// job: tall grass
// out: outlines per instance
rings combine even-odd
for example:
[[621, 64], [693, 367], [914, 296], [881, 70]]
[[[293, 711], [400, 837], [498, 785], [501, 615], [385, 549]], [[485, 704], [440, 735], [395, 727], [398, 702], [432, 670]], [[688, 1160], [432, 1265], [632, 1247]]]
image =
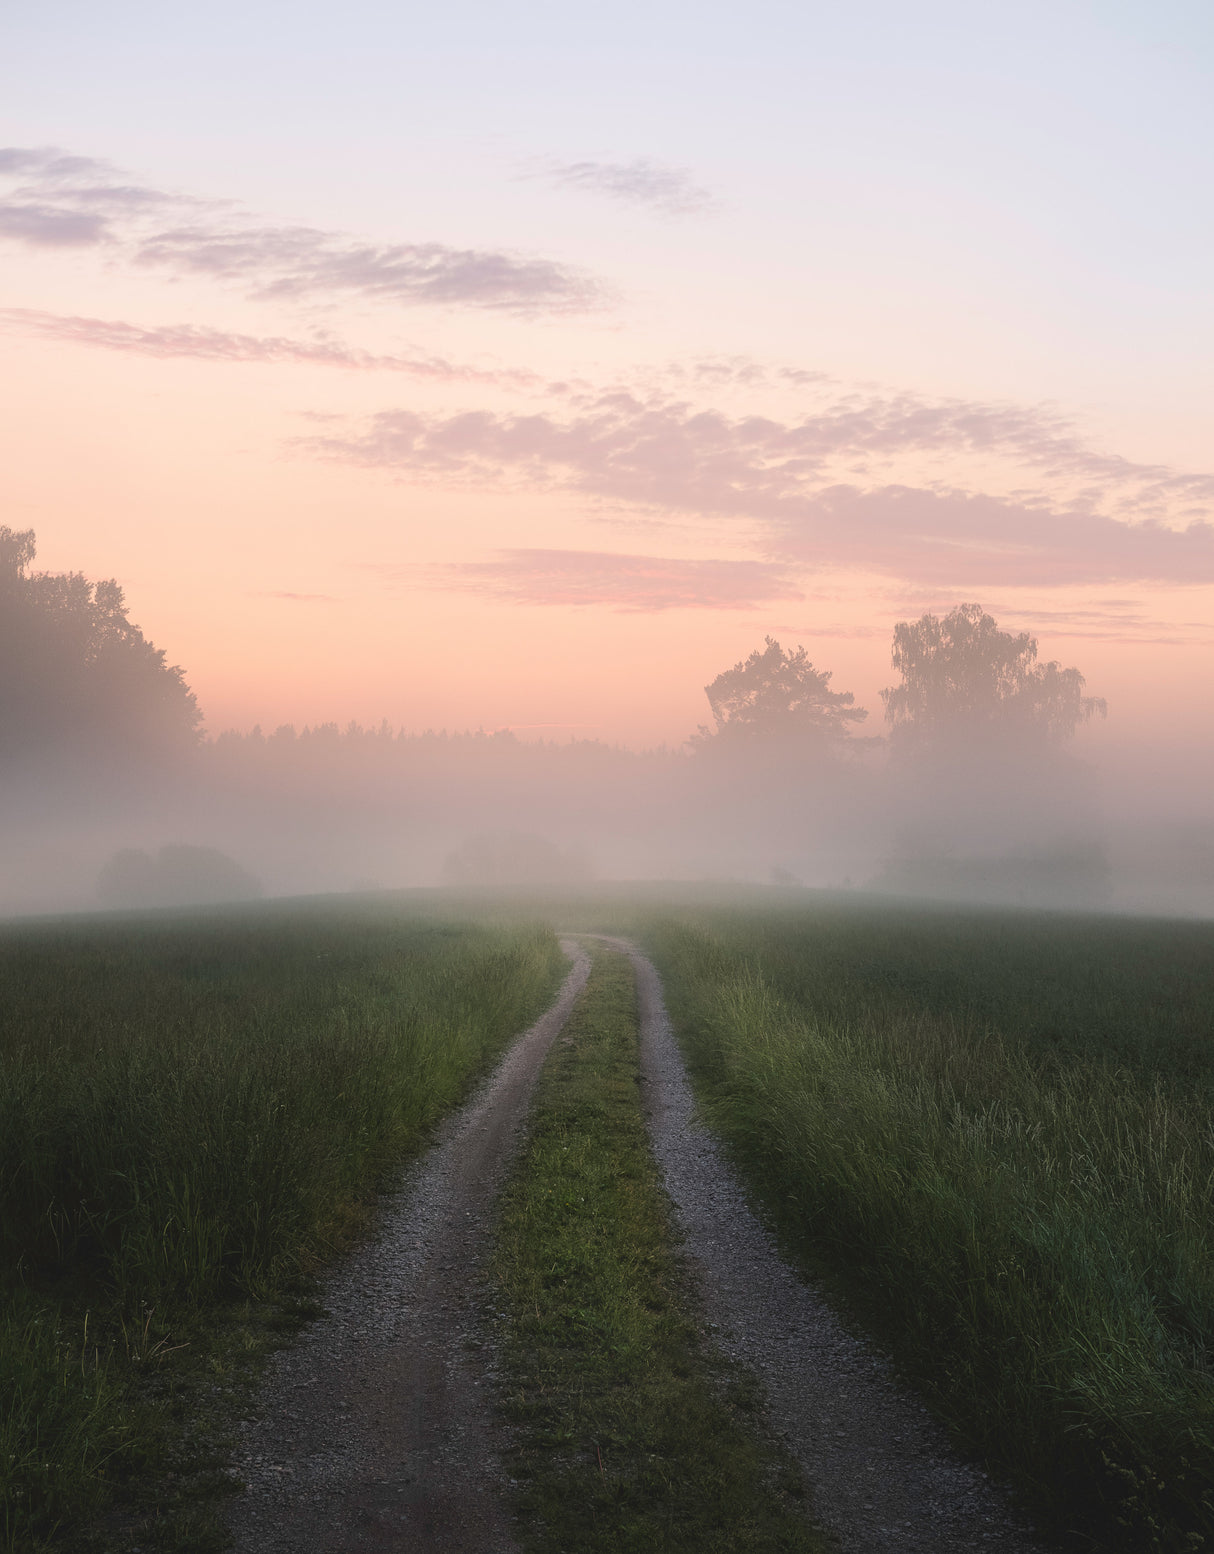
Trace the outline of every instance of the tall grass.
[[152, 1310], [162, 1336], [176, 1313], [194, 1324], [231, 1297], [271, 1300], [340, 1245], [393, 1165], [418, 1146], [429, 1126], [545, 1004], [559, 979], [561, 958], [552, 936], [536, 927], [421, 921], [389, 906], [339, 909], [264, 908], [187, 920], [164, 918], [10, 930], [0, 939], [0, 1532], [10, 1548], [35, 1547], [103, 1504], [107, 1483], [140, 1448], [129, 1379]]
[[[918, 919], [857, 913], [713, 917], [655, 928], [653, 941], [707, 1108], [788, 1231], [881, 1328], [965, 1439], [1012, 1476], [1048, 1516], [1106, 1548], [1167, 1551], [1214, 1546], [1214, 1259], [1211, 1255], [1214, 1161], [1211, 1103], [1214, 932], [1207, 929], [987, 917]], [[1108, 985], [1121, 993], [1110, 1021]]]

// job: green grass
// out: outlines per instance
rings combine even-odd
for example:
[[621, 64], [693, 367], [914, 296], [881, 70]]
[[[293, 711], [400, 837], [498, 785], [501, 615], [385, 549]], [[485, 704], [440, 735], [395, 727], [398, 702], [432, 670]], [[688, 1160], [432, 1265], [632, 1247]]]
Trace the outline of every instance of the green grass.
[[686, 913], [651, 924], [650, 938], [703, 1104], [790, 1241], [812, 1268], [827, 1273], [860, 1320], [879, 1330], [963, 1440], [1014, 1480], [1041, 1514], [1100, 1549], [1173, 1551], [1214, 1547], [1214, 1128], [1214, 931], [1209, 926], [833, 905], [814, 909]]
[[825, 1546], [805, 1520], [799, 1477], [751, 1418], [758, 1401], [749, 1385], [710, 1359], [697, 1323], [694, 1295], [672, 1242], [668, 1207], [649, 1148], [640, 1107], [635, 996], [630, 965], [622, 956], [597, 952], [591, 979], [541, 1075], [524, 1148], [502, 1202], [494, 1265], [508, 1304], [506, 1377], [517, 1442], [510, 1460], [520, 1482], [525, 1545], [538, 1553], [618, 1554], [690, 1551], [800, 1551], [815, 1554]]
[[14, 927], [0, 936], [0, 1548], [215, 1547], [218, 1533], [189, 1495], [213, 1489], [222, 1460], [223, 1421], [242, 1403], [242, 1362], [277, 1339], [306, 1277], [357, 1233], [387, 1172], [423, 1142], [431, 1125], [551, 998], [564, 965], [552, 935], [532, 926], [426, 920], [391, 904], [273, 906], [182, 919], [167, 916]]
[[[1214, 930], [1209, 925], [902, 907], [863, 898], [751, 895], [736, 911], [704, 887], [566, 900], [264, 905], [246, 912], [17, 926], [0, 932], [0, 1551], [218, 1549], [214, 1502], [232, 1419], [246, 1405], [256, 1360], [306, 1311], [307, 1276], [360, 1231], [380, 1181], [552, 995], [562, 970], [554, 941], [534, 920], [643, 935], [658, 961], [701, 1102], [798, 1256], [890, 1347], [963, 1441], [1012, 1478], [1037, 1509], [1104, 1550], [1214, 1549], [1214, 1128]], [[638, 1122], [631, 995], [598, 979], [572, 1047], [559, 1046], [543, 1080], [528, 1169], [510, 1188], [502, 1271], [515, 1294], [516, 1403], [536, 1548], [796, 1547], [783, 1467], [748, 1424], [746, 1387], [705, 1359]], [[767, 1510], [749, 1498], [756, 1484], [778, 1486]]]

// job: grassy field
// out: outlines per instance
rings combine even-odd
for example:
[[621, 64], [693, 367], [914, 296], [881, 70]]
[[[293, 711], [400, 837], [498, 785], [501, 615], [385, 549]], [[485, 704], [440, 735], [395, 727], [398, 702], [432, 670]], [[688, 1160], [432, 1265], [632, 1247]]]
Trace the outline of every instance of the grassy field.
[[552, 935], [536, 927], [429, 919], [389, 903], [271, 905], [181, 919], [169, 915], [10, 927], [0, 937], [0, 1549], [210, 1547], [219, 1536], [186, 1484], [213, 1457], [200, 1424], [245, 1352], [260, 1353], [274, 1336], [274, 1311], [300, 1294], [303, 1277], [356, 1232], [385, 1173], [420, 1145], [431, 1125], [552, 997], [564, 964]]
[[[902, 907], [870, 899], [754, 892], [731, 907], [718, 891], [605, 891], [576, 901], [268, 904], [237, 913], [10, 926], [0, 940], [0, 1551], [218, 1548], [212, 1510], [242, 1378], [306, 1297], [306, 1276], [358, 1232], [378, 1183], [554, 993], [562, 967], [553, 936], [533, 923], [633, 932], [656, 957], [701, 1101], [794, 1251], [897, 1356], [963, 1441], [1009, 1476], [1043, 1515], [1098, 1550], [1214, 1550], [1214, 1127], [1214, 926]], [[532, 1293], [513, 1364], [530, 1351], [555, 1409], [562, 1366], [578, 1378], [556, 1412], [522, 1405], [536, 1499], [567, 1493], [594, 1442], [593, 1523], [656, 1495], [633, 1413], [647, 1397], [660, 1436], [664, 1392], [682, 1373], [703, 1378], [646, 1180], [635, 1100], [630, 1018], [620, 989], [602, 991], [573, 1047], [559, 1047], [541, 1093], [528, 1167], [506, 1199], [519, 1240], [511, 1279]], [[567, 1311], [593, 1312], [594, 1282], [629, 1247], [634, 1271], [666, 1292], [654, 1312], [619, 1285], [579, 1328]], [[618, 1438], [586, 1434], [591, 1395], [601, 1418], [622, 1420]], [[637, 1369], [618, 1393], [609, 1378], [644, 1353], [668, 1371]], [[614, 1251], [597, 1231], [610, 1220], [623, 1238]], [[574, 1201], [595, 1203], [594, 1234]]]
[[598, 949], [589, 983], [542, 1072], [520, 1160], [504, 1193], [494, 1266], [509, 1312], [504, 1363], [517, 1437], [510, 1468], [520, 1481], [525, 1547], [537, 1554], [650, 1554], [653, 1550], [750, 1554], [817, 1554], [826, 1547], [805, 1518], [800, 1475], [754, 1424], [754, 1385], [715, 1362], [698, 1326], [694, 1293], [672, 1243], [669, 1212], [641, 1115], [635, 989], [627, 958]]
[[859, 1321], [879, 1331], [965, 1441], [1009, 1475], [1042, 1514], [1096, 1548], [1169, 1551], [1214, 1548], [1214, 1127], [1214, 928], [1209, 925], [928, 910], [836, 901], [818, 905], [651, 913], [645, 935], [659, 965], [703, 1104], [796, 1251], [834, 1284]]

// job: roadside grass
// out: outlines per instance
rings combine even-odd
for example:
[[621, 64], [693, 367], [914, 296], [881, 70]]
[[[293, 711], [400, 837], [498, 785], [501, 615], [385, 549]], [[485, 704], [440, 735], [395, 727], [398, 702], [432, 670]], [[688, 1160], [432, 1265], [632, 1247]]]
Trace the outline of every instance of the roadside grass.
[[653, 922], [648, 936], [703, 1106], [792, 1246], [816, 1272], [825, 1273], [863, 1324], [877, 1330], [965, 1443], [1010, 1477], [1048, 1522], [1089, 1548], [1165, 1552], [1214, 1548], [1214, 1135], [1214, 930], [1207, 925], [1118, 922], [1007, 914], [916, 914], [874, 908], [694, 914]]
[[800, 1474], [753, 1417], [759, 1401], [748, 1382], [712, 1356], [697, 1326], [694, 1289], [673, 1243], [668, 1206], [650, 1150], [640, 1104], [635, 987], [627, 959], [596, 949], [590, 981], [540, 1076], [523, 1149], [502, 1198], [493, 1267], [507, 1304], [504, 1383], [516, 1439], [509, 1458], [517, 1478], [525, 1546], [537, 1554], [652, 1554], [653, 1550], [821, 1553], [828, 1546], [807, 1521]]
[[564, 965], [553, 936], [539, 927], [425, 919], [391, 903], [300, 903], [178, 917], [167, 915], [10, 927], [0, 937], [0, 1551], [220, 1548], [216, 1508], [227, 1436], [249, 1401], [256, 1364], [312, 1310], [309, 1276], [359, 1233], [389, 1172], [422, 1145], [430, 1127], [552, 998]]

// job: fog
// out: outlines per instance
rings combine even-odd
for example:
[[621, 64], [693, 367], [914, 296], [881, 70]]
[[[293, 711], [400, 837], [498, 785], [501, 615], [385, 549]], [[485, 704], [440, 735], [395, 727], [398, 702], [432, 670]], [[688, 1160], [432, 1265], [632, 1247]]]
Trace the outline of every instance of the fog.
[[[507, 734], [389, 736], [322, 728], [296, 734], [224, 736], [160, 771], [9, 775], [4, 802], [3, 910], [8, 913], [161, 904], [253, 894], [292, 894], [446, 884], [501, 887], [628, 879], [712, 880], [871, 890], [931, 898], [1108, 910], [1214, 914], [1214, 817], [1190, 793], [1187, 803], [1145, 788], [1126, 751], [1100, 765], [1076, 751], [1014, 761], [975, 751], [944, 761], [904, 762], [882, 741], [807, 758], [785, 748], [630, 751], [587, 742], [531, 743]], [[206, 868], [179, 867], [179, 884], [114, 886], [115, 855], [137, 849], [154, 865], [167, 847], [217, 850], [252, 882], [216, 886]]]
[[1160, 781], [1150, 785], [1136, 751], [1113, 751], [1099, 764], [1079, 750], [1001, 756], [979, 749], [904, 761], [884, 740], [813, 753], [757, 739], [751, 746], [636, 752], [589, 742], [527, 743], [508, 733], [415, 736], [322, 728], [294, 733], [226, 735], [158, 768], [14, 772], [5, 786], [3, 908], [8, 913], [219, 899], [204, 868], [192, 885], [188, 868], [178, 886], [123, 891], [105, 883], [120, 850], [138, 849], [150, 859], [172, 846], [217, 850], [256, 882], [227, 894], [291, 894], [429, 885], [528, 886], [593, 880], [698, 879], [877, 890], [913, 896], [1032, 905], [1175, 913], [1214, 913], [1214, 819], [1195, 791], [1173, 795]]
[[200, 712], [182, 674], [131, 625], [117, 585], [32, 572], [33, 536], [0, 528], [0, 911], [9, 914], [168, 905], [253, 897], [431, 886], [512, 889], [631, 880], [712, 881], [881, 892], [922, 899], [1128, 912], [1214, 915], [1214, 759], [1209, 744], [1155, 748], [1118, 737], [1077, 669], [1039, 661], [1032, 636], [1005, 632], [976, 605], [900, 624], [893, 637], [891, 682], [880, 709], [861, 709], [802, 648], [767, 642], [705, 685], [705, 724], [676, 747], [637, 751], [586, 740], [526, 741], [509, 732], [420, 732], [333, 724], [199, 736]]

